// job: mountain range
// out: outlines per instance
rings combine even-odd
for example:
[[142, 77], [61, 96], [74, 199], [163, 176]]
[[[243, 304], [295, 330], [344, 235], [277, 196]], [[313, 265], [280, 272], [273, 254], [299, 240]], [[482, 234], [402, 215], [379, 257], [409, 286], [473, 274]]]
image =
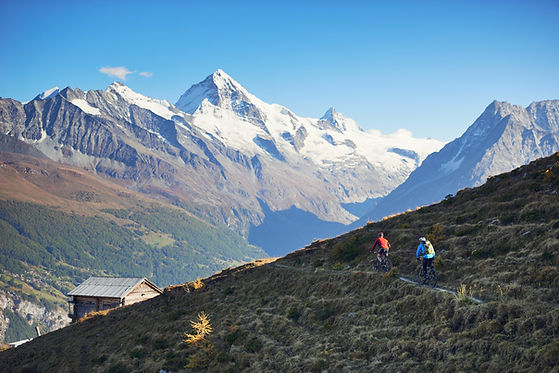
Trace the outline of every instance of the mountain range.
[[[348, 224], [359, 218], [344, 208], [344, 204], [365, 202], [385, 195], [406, 179], [428, 154], [441, 148], [443, 143], [437, 140], [413, 138], [409, 132], [402, 130], [390, 135], [383, 135], [376, 131], [364, 131], [352, 120], [343, 116], [331, 107], [320, 119], [300, 117], [281, 105], [264, 103], [223, 71], [219, 70], [186, 91], [174, 105], [139, 94], [120, 83], [113, 83], [107, 90], [51, 89], [24, 103], [9, 99], [0, 99], [0, 133], [25, 143], [51, 160], [79, 167], [96, 174], [106, 176], [142, 193], [169, 201], [214, 224], [225, 225], [246, 237], [266, 220], [266, 212], [271, 214], [291, 209], [310, 214], [314, 220]], [[260, 243], [270, 254], [286, 253], [291, 247], [276, 247], [272, 238]], [[303, 245], [314, 237], [308, 236], [297, 244]]]

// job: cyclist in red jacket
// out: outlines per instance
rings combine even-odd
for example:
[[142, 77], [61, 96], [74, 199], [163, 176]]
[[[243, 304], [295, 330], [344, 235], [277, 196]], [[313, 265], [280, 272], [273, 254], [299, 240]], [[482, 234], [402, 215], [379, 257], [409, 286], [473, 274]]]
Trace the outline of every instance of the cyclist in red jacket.
[[390, 251], [391, 246], [387, 239], [384, 238], [383, 232], [378, 233], [378, 237], [372, 246], [370, 250], [372, 253], [377, 245], [379, 246], [379, 250], [377, 254], [377, 259], [380, 263], [382, 260], [382, 254], [386, 253], [387, 256], [388, 254], [389, 249]]

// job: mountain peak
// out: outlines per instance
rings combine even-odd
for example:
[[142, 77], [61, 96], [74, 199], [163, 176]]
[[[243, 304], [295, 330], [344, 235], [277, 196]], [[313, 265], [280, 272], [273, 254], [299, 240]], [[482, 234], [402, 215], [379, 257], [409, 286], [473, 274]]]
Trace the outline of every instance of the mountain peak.
[[358, 126], [352, 119], [344, 117], [341, 113], [337, 112], [334, 107], [330, 107], [320, 119], [326, 122], [331, 126], [340, 131], [346, 131], [349, 129], [353, 129], [358, 130], [359, 128]]
[[511, 104], [505, 101], [501, 101], [495, 100], [485, 109], [488, 110], [492, 110], [495, 112], [502, 110], [509, 111], [514, 105]]
[[237, 91], [246, 94], [248, 93], [244, 87], [238, 82], [229, 75], [219, 68], [218, 70], [211, 75], [213, 82], [222, 95]]
[[464, 133], [460, 138], [462, 142], [468, 142], [473, 144], [477, 144], [480, 138], [485, 138], [489, 132], [490, 132], [497, 126], [498, 126], [502, 119], [516, 110], [519, 109], [523, 110], [523, 108], [507, 103], [509, 102], [493, 100], [486, 108], [483, 112], [469, 128]]
[[197, 110], [206, 98], [212, 105], [230, 109], [235, 107], [242, 102], [250, 104], [252, 95], [239, 83], [221, 69], [219, 69], [207, 77], [202, 81], [190, 87], [179, 99], [176, 104], [178, 108], [187, 113], [192, 114]]
[[218, 69], [210, 76], [215, 80], [229, 80], [234, 81], [234, 79], [229, 75], [227, 73], [220, 69]]
[[114, 88], [121, 87], [127, 87], [124, 84], [118, 81], [114, 81], [109, 87], [109, 88], [114, 87]]
[[109, 87], [105, 90], [108, 92], [115, 92], [121, 94], [124, 92], [128, 91], [132, 91], [129, 87], [122, 83], [117, 81], [116, 81], [109, 85]]
[[339, 115], [337, 111], [336, 111], [334, 107], [330, 107], [321, 118], [321, 119], [330, 121], [334, 121]]
[[43, 100], [45, 100], [54, 96], [60, 92], [60, 88], [57, 86], [54, 87], [49, 89], [48, 89], [36, 96], [36, 99]]
[[122, 97], [123, 98], [127, 101], [130, 101], [138, 98], [138, 96], [144, 97], [146, 97], [142, 95], [138, 93], [137, 93], [123, 83], [115, 81], [106, 89], [106, 92], [112, 93]]

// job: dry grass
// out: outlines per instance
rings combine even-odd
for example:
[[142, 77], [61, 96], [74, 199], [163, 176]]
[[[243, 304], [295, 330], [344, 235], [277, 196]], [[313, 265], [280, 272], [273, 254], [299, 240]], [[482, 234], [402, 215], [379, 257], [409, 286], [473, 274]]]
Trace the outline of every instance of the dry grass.
[[204, 282], [198, 277], [196, 280], [191, 283], [194, 289], [196, 290], [200, 289], [204, 286]]
[[12, 346], [8, 344], [1, 344], [0, 347], [0, 352], [7, 350], [11, 348], [12, 348]]
[[80, 323], [90, 319], [94, 318], [98, 316], [102, 316], [106, 315], [114, 309], [108, 309], [106, 310], [94, 311], [89, 313], [82, 317], [76, 322], [79, 322]]
[[[191, 284], [167, 288], [163, 295], [142, 303], [110, 312], [46, 335], [18, 348], [2, 352], [0, 356], [0, 370], [31, 368], [39, 371], [140, 372], [157, 370], [227, 372], [277, 371], [286, 372], [432, 371], [443, 372], [468, 371], [552, 371], [559, 366], [559, 251], [559, 200], [554, 192], [559, 186], [546, 170], [559, 174], [559, 159], [557, 155], [505, 175], [497, 176], [480, 188], [468, 189], [438, 204], [378, 222], [336, 238], [318, 242], [278, 260], [250, 264], [228, 270], [203, 280], [204, 286], [197, 289]], [[400, 281], [395, 274], [412, 275], [417, 267], [415, 252], [418, 237], [432, 233], [438, 256], [439, 285], [459, 291], [458, 297]], [[368, 248], [381, 229], [392, 243], [391, 258], [397, 268], [388, 275], [371, 273]], [[211, 312], [212, 333], [205, 335], [201, 344], [184, 342], [184, 330], [204, 311]], [[470, 294], [486, 301], [482, 305], [460, 299]]]

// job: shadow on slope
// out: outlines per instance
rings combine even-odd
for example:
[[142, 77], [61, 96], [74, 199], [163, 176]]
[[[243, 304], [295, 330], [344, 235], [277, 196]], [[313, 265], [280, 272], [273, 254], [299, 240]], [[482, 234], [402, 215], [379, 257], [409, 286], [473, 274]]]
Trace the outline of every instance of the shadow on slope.
[[314, 240], [322, 238], [332, 237], [346, 231], [348, 226], [338, 223], [325, 221], [318, 218], [313, 214], [302, 210], [294, 206], [287, 210], [279, 211], [271, 211], [264, 201], [259, 200], [261, 206], [265, 215], [264, 221], [258, 226], [251, 225], [248, 238], [249, 243], [261, 247], [272, 257], [283, 256], [297, 248], [303, 247]]

